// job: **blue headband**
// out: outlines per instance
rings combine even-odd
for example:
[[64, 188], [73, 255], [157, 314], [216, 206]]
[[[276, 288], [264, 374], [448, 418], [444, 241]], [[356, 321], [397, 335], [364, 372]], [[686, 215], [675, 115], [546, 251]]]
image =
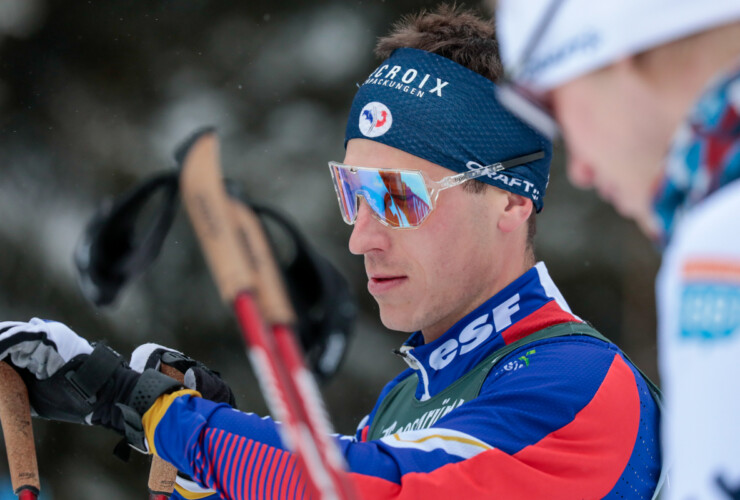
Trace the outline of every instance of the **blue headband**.
[[402, 48], [394, 51], [392, 55], [370, 74], [355, 96], [347, 123], [345, 143], [354, 138], [370, 139], [404, 151], [457, 172], [488, 165], [544, 150], [545, 158], [478, 179], [484, 182], [531, 199], [538, 213], [541, 209], [549, 175], [552, 147], [549, 140], [513, 115], [496, 100], [494, 82], [444, 57], [418, 49]]

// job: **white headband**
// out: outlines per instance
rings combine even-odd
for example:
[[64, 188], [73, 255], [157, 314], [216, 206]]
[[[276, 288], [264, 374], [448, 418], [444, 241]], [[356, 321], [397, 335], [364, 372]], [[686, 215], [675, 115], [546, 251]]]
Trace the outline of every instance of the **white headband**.
[[543, 18], [555, 0], [499, 0], [496, 17], [502, 59], [507, 71], [513, 72], [516, 81], [537, 93], [547, 91], [574, 78], [610, 64], [624, 57], [644, 51], [653, 47], [740, 19], [740, 0], [562, 0], [541, 34], [541, 38], [523, 66], [522, 56], [528, 45], [536, 34]]

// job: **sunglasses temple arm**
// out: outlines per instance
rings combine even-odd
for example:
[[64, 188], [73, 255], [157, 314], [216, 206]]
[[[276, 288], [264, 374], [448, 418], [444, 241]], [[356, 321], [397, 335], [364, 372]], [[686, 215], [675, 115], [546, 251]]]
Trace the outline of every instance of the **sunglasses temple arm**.
[[541, 150], [534, 153], [532, 153], [501, 162], [500, 167], [495, 170], [498, 171], [518, 166], [538, 160], [544, 158], [545, 152]]
[[440, 180], [435, 190], [437, 192], [460, 184], [467, 181], [484, 175], [488, 175], [499, 172], [506, 169], [518, 166], [538, 160], [545, 156], [544, 151], [540, 151], [508, 160], [472, 170], [444, 178]]

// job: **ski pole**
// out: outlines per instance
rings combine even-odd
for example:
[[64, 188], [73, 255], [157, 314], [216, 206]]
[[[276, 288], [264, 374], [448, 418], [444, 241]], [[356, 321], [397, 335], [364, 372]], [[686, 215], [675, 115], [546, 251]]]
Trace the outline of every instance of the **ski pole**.
[[267, 245], [264, 235], [242, 220], [237, 221], [234, 207], [225, 190], [220, 168], [217, 138], [213, 130], [201, 132], [188, 143], [182, 156], [181, 191], [185, 205], [222, 299], [234, 309], [253, 366], [273, 416], [282, 422], [281, 437], [287, 448], [294, 452], [309, 490], [315, 498], [346, 500], [354, 498], [351, 486], [344, 472], [344, 461], [330, 435], [330, 426], [314, 381], [304, 364], [290, 326], [293, 315], [280, 285], [280, 280], [266, 284], [266, 276], [279, 274], [269, 263], [271, 253], [259, 250]]
[[40, 491], [40, 485], [28, 394], [25, 384], [16, 371], [10, 366], [4, 362], [0, 362], [0, 416], [7, 454], [13, 491], [20, 500], [36, 500]]
[[[177, 474], [177, 469], [166, 461], [157, 456], [153, 456], [151, 464], [148, 483], [149, 495], [149, 500], [166, 500], [171, 497], [174, 487]], [[184, 383], [184, 375], [176, 369], [161, 362], [160, 367], [161, 372], [177, 380], [181, 383]]]
[[[273, 368], [285, 373], [295, 393], [295, 404], [300, 420], [311, 422], [311, 426], [306, 428], [312, 435], [318, 450], [308, 449], [309, 453], [318, 453], [315, 459], [326, 460], [330, 465], [324, 470], [313, 471], [324, 482], [339, 483], [340, 490], [349, 496], [351, 488], [342, 472], [345, 467], [344, 460], [330, 436], [332, 432], [322, 399], [313, 377], [303, 361], [303, 356], [292, 327], [295, 322], [295, 316], [277, 264], [260, 220], [248, 206], [233, 199], [230, 203], [232, 221], [238, 236], [237, 240], [244, 248], [244, 253], [250, 256], [249, 261], [256, 276], [256, 297], [259, 314], [268, 327], [268, 337], [264, 339], [252, 338], [250, 343], [259, 345], [273, 341], [276, 359], [283, 364]], [[252, 321], [250, 308], [242, 298], [237, 298], [236, 313], [244, 324]], [[259, 330], [244, 329], [245, 336], [257, 335]], [[307, 466], [314, 466], [313, 459]], [[329, 477], [321, 476], [328, 473]]]

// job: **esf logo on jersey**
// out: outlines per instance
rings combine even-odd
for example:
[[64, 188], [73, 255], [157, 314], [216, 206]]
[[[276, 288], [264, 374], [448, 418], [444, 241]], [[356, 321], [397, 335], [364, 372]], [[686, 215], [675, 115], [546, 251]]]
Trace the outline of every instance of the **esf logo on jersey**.
[[370, 102], [363, 107], [360, 113], [358, 126], [362, 134], [368, 137], [377, 137], [386, 133], [390, 128], [392, 124], [392, 116], [388, 107], [379, 102]]
[[497, 306], [492, 310], [478, 317], [465, 326], [456, 339], [449, 339], [431, 353], [429, 359], [429, 365], [435, 370], [441, 370], [451, 363], [459, 355], [464, 355], [472, 351], [489, 339], [494, 332], [501, 332], [513, 323], [512, 316], [520, 310], [520, 294], [517, 293]]

